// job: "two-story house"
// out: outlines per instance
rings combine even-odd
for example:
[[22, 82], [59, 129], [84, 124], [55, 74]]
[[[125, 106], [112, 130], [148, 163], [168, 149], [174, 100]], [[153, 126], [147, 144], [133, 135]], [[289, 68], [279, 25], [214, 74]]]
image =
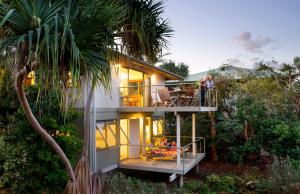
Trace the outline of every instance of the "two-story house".
[[[104, 88], [100, 87], [96, 88], [93, 99], [91, 111], [90, 130], [90, 148], [89, 152], [90, 166], [94, 172], [98, 172], [105, 173], [114, 169], [119, 168], [168, 173], [170, 174], [170, 182], [179, 176], [182, 184], [184, 174], [194, 167], [205, 157], [205, 138], [195, 136], [195, 113], [203, 111], [217, 111], [216, 95], [215, 91], [208, 92], [205, 96], [205, 104], [200, 104], [199, 85], [192, 83], [185, 84], [182, 80], [183, 78], [175, 74], [156, 67], [143, 61], [137, 60], [127, 56], [122, 56], [117, 64], [112, 64], [111, 73], [112, 78], [110, 92], [106, 92]], [[180, 125], [181, 121], [180, 114], [184, 112], [186, 114], [192, 114], [192, 137], [182, 137]], [[166, 112], [172, 112], [176, 118], [176, 129], [176, 136], [168, 137], [164, 128], [164, 117]], [[166, 84], [167, 80], [178, 80], [170, 84]], [[88, 92], [83, 92], [83, 98], [86, 98]]]

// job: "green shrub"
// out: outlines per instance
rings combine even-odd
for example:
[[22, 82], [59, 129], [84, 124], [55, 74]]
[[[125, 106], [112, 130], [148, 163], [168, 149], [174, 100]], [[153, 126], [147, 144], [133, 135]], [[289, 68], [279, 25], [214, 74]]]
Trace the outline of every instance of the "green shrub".
[[296, 165], [290, 158], [283, 159], [277, 158], [276, 157], [270, 169], [270, 176], [266, 179], [262, 179], [257, 185], [257, 191], [259, 192], [280, 193], [294, 193], [293, 191], [299, 186], [300, 180], [300, 166], [299, 166], [296, 161]]
[[130, 194], [134, 193], [137, 194], [167, 194], [172, 193], [176, 194], [185, 193], [184, 191], [176, 188], [171, 189], [167, 187], [167, 185], [163, 183], [155, 183], [142, 181], [138, 179], [130, 177], [127, 177], [121, 173], [112, 173], [105, 178], [104, 185], [104, 194], [117, 194], [115, 193]]
[[[19, 111], [13, 115], [9, 128], [1, 135], [0, 142], [0, 160], [2, 169], [2, 173], [0, 179], [0, 184], [4, 187], [9, 188], [12, 193], [43, 193], [41, 192], [53, 193], [62, 192], [66, 184], [68, 177], [64, 165], [58, 156], [53, 150], [34, 130], [28, 122], [22, 110], [20, 108]], [[54, 138], [62, 148], [73, 164], [76, 162], [81, 145], [81, 141], [77, 134], [77, 130], [73, 123], [80, 113], [71, 108], [63, 113], [59, 107], [60, 99], [55, 93], [49, 93], [41, 97], [39, 102], [30, 104], [34, 113], [37, 117], [41, 124]], [[29, 102], [35, 102], [38, 91], [34, 88], [27, 91], [29, 98]]]
[[224, 176], [221, 176], [214, 174], [207, 176], [207, 180], [206, 182], [210, 188], [214, 191], [221, 192], [235, 192], [236, 190], [235, 181], [234, 177], [228, 175]]
[[191, 181], [187, 181], [184, 185], [183, 189], [189, 192], [202, 193], [208, 193], [209, 191], [208, 185], [201, 181], [197, 181], [193, 180]]

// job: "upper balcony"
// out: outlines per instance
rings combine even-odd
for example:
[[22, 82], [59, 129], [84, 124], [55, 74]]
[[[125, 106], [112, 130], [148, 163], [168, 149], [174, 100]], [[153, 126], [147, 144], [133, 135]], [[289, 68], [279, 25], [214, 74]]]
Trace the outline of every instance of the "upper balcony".
[[124, 87], [119, 87], [120, 97], [120, 104], [119, 108], [120, 112], [154, 112], [158, 111], [163, 112], [195, 112], [216, 111], [218, 106], [217, 93], [217, 89], [210, 89], [200, 90], [198, 83], [171, 83], [173, 84], [155, 85], [140, 85]]

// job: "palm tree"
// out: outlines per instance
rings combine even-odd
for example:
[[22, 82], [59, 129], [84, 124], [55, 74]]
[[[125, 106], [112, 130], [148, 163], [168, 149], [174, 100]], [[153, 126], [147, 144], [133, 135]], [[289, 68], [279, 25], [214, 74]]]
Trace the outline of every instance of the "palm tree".
[[155, 62], [162, 51], [162, 48], [168, 48], [169, 44], [167, 37], [168, 38], [172, 36], [173, 30], [170, 26], [169, 20], [162, 17], [162, 15], [164, 12], [163, 1], [149, 0], [116, 0], [127, 9], [127, 16], [123, 23], [122, 28], [118, 31], [117, 36], [121, 37], [123, 46], [128, 54], [137, 58], [145, 59], [151, 62]]
[[[51, 146], [60, 157], [65, 165], [70, 178], [65, 193], [92, 193], [101, 192], [94, 187], [99, 186], [100, 182], [96, 175], [92, 177], [87, 161], [89, 133], [89, 114], [94, 88], [100, 84], [109, 89], [110, 75], [109, 55], [114, 52], [115, 44], [115, 37], [121, 37], [124, 45], [129, 54], [140, 57], [144, 56], [153, 61], [163, 45], [165, 48], [167, 42], [165, 38], [170, 36], [171, 29], [166, 21], [161, 19], [162, 10], [161, 3], [154, 3], [150, 0], [145, 1], [139, 0], [129, 1], [134, 4], [111, 0], [13, 0], [0, 2], [1, 33], [0, 52], [5, 58], [4, 63], [13, 70], [15, 77], [15, 87], [22, 107], [28, 120], [37, 133]], [[35, 71], [38, 76], [37, 84], [44, 89], [55, 86], [65, 92], [67, 88], [65, 84], [71, 75], [72, 83], [77, 86], [93, 83], [92, 84], [85, 107], [84, 130], [84, 143], [81, 157], [74, 171], [68, 159], [61, 148], [39, 123], [31, 111], [24, 92], [23, 82], [31, 71]], [[134, 20], [128, 20], [132, 15], [136, 15]]]

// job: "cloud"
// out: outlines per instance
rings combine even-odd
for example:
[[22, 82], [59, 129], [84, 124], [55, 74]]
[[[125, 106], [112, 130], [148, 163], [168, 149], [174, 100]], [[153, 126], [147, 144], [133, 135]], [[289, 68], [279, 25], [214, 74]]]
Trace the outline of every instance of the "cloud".
[[263, 53], [262, 48], [268, 45], [272, 45], [272, 49], [275, 49], [279, 47], [279, 43], [278, 41], [266, 36], [261, 36], [253, 37], [253, 35], [249, 32], [242, 32], [241, 34], [235, 37], [234, 36], [234, 41], [235, 41], [237, 45], [244, 49], [248, 52], [253, 53]]
[[263, 61], [263, 59], [259, 57], [255, 57], [250, 60], [252, 62], [258, 62]]

